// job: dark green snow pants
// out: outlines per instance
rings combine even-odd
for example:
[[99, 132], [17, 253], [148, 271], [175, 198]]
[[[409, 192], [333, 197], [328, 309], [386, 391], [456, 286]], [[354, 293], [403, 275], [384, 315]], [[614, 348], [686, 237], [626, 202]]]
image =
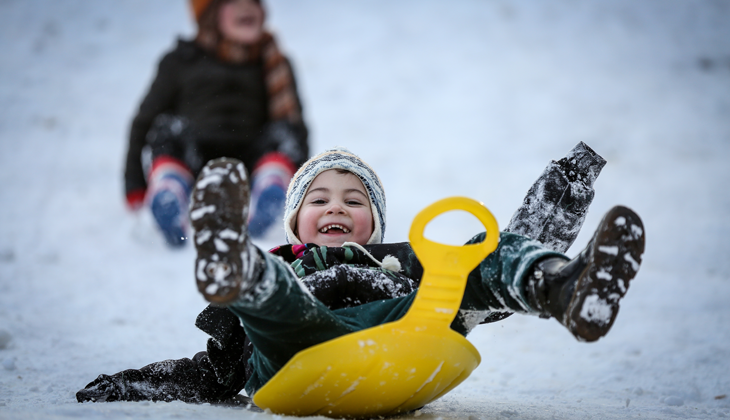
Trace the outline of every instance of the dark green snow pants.
[[[354, 307], [331, 310], [315, 298], [303, 287], [290, 267], [283, 260], [264, 252], [265, 268], [252, 296], [242, 298], [228, 308], [240, 318], [247, 335], [255, 347], [250, 362], [254, 372], [244, 388], [250, 396], [262, 386], [299, 351], [343, 335], [399, 319], [407, 312], [415, 297], [416, 291], [404, 297], [373, 302]], [[497, 249], [480, 263], [469, 275], [460, 313], [450, 327], [465, 336], [479, 321], [470, 323], [466, 313], [500, 311], [538, 314], [534, 308], [530, 308], [524, 291], [523, 282], [531, 270], [534, 263], [546, 257], [559, 257], [567, 259], [564, 255], [548, 249], [538, 242], [519, 235], [503, 232]], [[482, 242], [484, 233], [473, 238], [469, 243]], [[352, 267], [353, 271], [368, 269]]]

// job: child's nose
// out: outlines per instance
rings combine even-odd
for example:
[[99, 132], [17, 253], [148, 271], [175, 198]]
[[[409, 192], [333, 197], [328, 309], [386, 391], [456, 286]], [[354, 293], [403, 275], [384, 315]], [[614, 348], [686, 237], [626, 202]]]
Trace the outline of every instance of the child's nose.
[[338, 203], [336, 203], [332, 202], [328, 210], [328, 213], [333, 214], [344, 214], [345, 212], [344, 206], [343, 206]]

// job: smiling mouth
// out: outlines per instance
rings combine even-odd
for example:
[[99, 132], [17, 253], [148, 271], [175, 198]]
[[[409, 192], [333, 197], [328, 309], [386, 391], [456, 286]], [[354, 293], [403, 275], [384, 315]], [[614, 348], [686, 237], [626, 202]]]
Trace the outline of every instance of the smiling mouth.
[[242, 16], [244, 17], [240, 17], [237, 19], [237, 23], [241, 25], [246, 25], [246, 26], [255, 24], [256, 22], [256, 18], [252, 16]]
[[337, 232], [345, 233], [349, 233], [350, 231], [349, 229], [341, 225], [337, 224], [331, 224], [333, 225], [328, 225], [320, 229], [319, 230], [320, 233], [327, 233], [333, 230], [335, 232], [330, 232], [333, 233], [339, 233]]

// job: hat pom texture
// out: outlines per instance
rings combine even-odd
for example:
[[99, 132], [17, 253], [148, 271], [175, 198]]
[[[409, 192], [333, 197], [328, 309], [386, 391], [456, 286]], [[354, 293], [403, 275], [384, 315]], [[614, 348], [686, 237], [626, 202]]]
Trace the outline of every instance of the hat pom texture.
[[316, 176], [325, 171], [333, 169], [340, 169], [345, 170], [357, 176], [367, 190], [372, 212], [375, 220], [373, 232], [367, 243], [372, 244], [382, 243], [385, 230], [385, 223], [386, 201], [383, 187], [381, 182], [374, 170], [355, 154], [342, 147], [336, 147], [311, 158], [295, 173], [289, 185], [286, 201], [284, 219], [287, 242], [291, 244], [302, 244], [293, 231], [297, 214], [305, 194]]

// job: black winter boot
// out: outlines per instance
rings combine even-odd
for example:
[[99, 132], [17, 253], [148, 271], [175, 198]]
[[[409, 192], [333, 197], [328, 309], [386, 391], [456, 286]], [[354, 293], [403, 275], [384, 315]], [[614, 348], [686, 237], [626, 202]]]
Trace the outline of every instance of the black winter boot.
[[562, 324], [580, 341], [595, 341], [607, 334], [615, 320], [619, 309], [619, 301], [626, 293], [630, 282], [638, 272], [642, 259], [645, 243], [644, 227], [638, 215], [626, 207], [616, 206], [605, 215], [588, 245], [578, 256], [569, 261], [556, 258], [549, 258], [536, 263], [534, 271], [526, 283], [527, 295], [532, 306], [542, 312], [542, 317], [554, 317]]
[[231, 303], [239, 297], [241, 293], [252, 288], [258, 276], [262, 259], [257, 248], [251, 244], [248, 233], [247, 222], [250, 191], [245, 167], [241, 161], [229, 158], [220, 158], [209, 161], [203, 168], [197, 180], [193, 191], [190, 212], [190, 222], [195, 231], [194, 240], [197, 253], [195, 275], [198, 288], [208, 302], [225, 305]]

